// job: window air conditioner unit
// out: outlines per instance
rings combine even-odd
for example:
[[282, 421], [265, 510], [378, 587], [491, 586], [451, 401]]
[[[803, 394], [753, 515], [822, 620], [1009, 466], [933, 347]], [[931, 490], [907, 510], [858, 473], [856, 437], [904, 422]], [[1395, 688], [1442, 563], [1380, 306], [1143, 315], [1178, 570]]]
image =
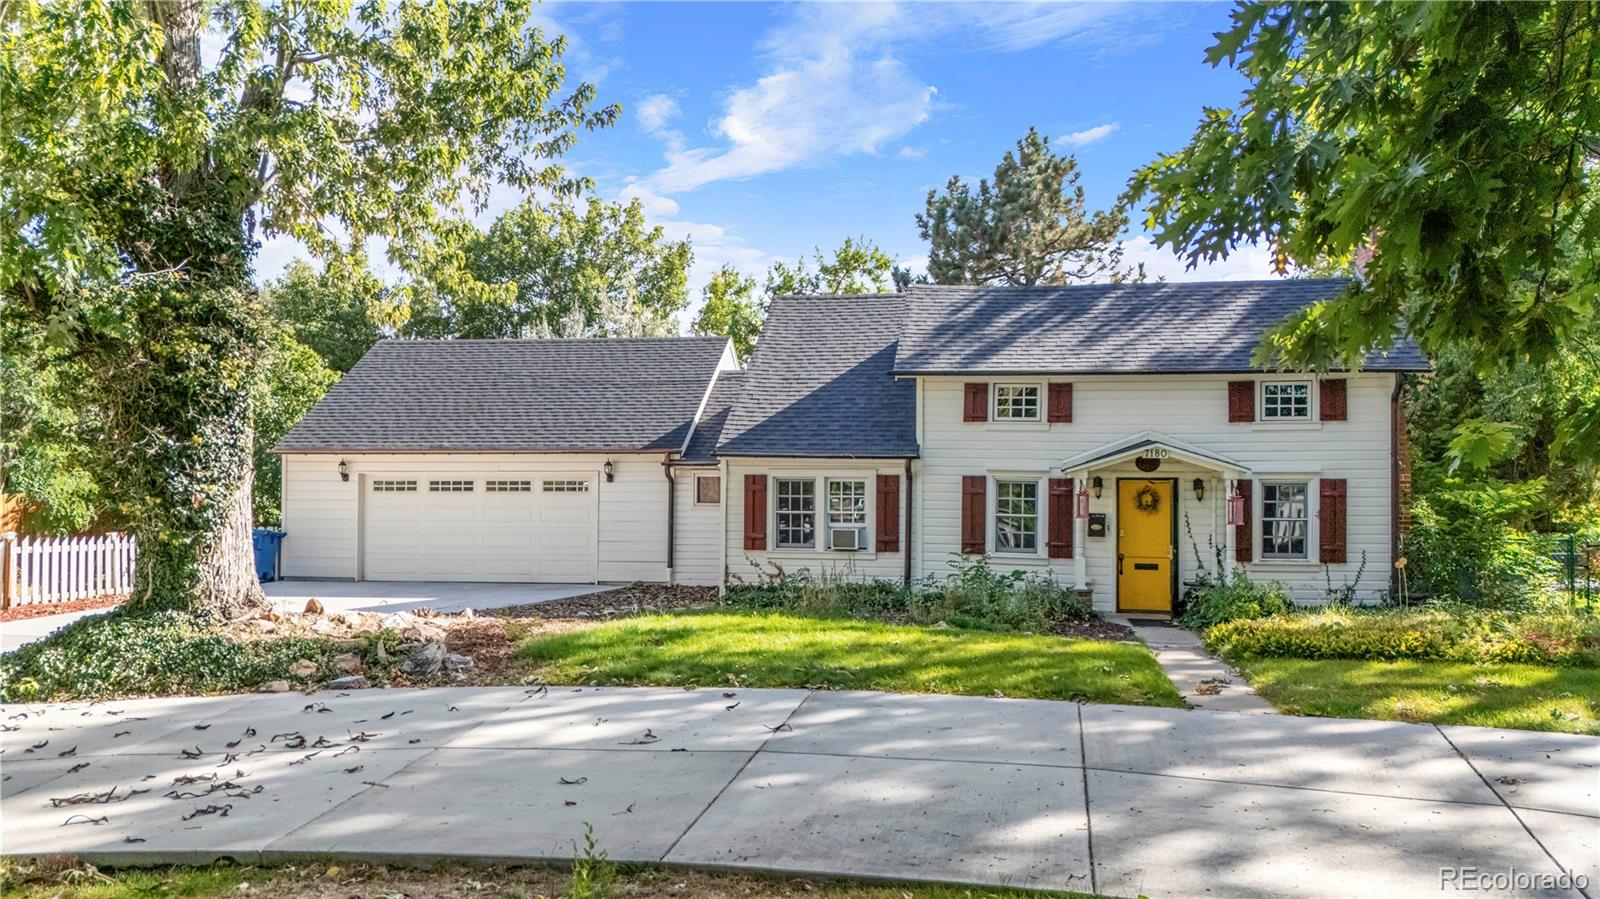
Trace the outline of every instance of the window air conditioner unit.
[[865, 549], [866, 538], [865, 529], [858, 527], [830, 528], [830, 545], [833, 550], [856, 551]]

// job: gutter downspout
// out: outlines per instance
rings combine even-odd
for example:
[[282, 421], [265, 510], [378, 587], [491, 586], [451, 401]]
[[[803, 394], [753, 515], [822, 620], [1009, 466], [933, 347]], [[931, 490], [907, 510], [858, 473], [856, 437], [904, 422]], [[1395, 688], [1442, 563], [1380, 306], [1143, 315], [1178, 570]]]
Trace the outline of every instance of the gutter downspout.
[[666, 557], [667, 581], [669, 585], [675, 582], [674, 574], [675, 560], [675, 480], [672, 470], [670, 453], [662, 462], [663, 472], [667, 485], [666, 526]]
[[910, 588], [912, 581], [913, 528], [912, 524], [913, 496], [913, 460], [909, 458], [905, 460], [905, 485], [906, 495], [905, 499], [904, 552], [904, 572], [903, 576], [904, 586]]
[[1395, 385], [1391, 396], [1390, 451], [1390, 488], [1391, 498], [1390, 521], [1391, 555], [1388, 581], [1391, 599], [1398, 600], [1400, 584], [1400, 573], [1395, 564], [1400, 559], [1400, 534], [1401, 500], [1399, 495], [1400, 485], [1400, 444], [1404, 424], [1402, 414], [1403, 394], [1406, 374], [1398, 371], [1395, 375]]

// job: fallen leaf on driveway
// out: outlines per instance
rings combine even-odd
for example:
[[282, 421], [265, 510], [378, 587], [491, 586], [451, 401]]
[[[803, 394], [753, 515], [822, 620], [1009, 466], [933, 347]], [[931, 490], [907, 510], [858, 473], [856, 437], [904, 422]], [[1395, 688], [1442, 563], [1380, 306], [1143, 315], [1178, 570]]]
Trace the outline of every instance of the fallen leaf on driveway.
[[565, 785], [580, 785], [586, 783], [588, 779], [586, 776], [581, 776], [576, 779], [570, 779], [563, 777], [559, 778], [559, 783]]

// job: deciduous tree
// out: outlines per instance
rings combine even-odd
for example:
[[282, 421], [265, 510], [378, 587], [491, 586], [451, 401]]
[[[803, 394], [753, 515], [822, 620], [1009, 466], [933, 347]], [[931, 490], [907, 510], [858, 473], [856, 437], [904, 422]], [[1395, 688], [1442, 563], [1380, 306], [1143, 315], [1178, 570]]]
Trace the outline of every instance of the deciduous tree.
[[252, 394], [264, 333], [250, 268], [258, 238], [288, 234], [323, 255], [379, 235], [400, 246], [427, 237], [438, 218], [462, 204], [481, 204], [496, 181], [521, 189], [569, 190], [575, 185], [553, 161], [571, 146], [580, 130], [609, 124], [617, 109], [594, 107], [594, 89], [584, 84], [563, 95], [562, 45], [531, 26], [528, 0], [452, 3], [441, 0], [217, 0], [23, 2], [5, 4], [0, 24], [0, 273], [5, 315], [24, 318], [85, 367], [95, 384], [117, 500], [141, 541], [134, 602], [226, 615], [260, 604], [251, 558]]

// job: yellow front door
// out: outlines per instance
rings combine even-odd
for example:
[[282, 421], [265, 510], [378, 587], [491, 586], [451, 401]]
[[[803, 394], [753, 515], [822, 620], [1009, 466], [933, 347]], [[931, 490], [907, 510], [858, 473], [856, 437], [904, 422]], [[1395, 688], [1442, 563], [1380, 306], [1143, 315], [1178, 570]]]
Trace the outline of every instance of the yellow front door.
[[1118, 483], [1117, 597], [1119, 610], [1170, 613], [1172, 608], [1174, 551], [1173, 534], [1174, 513], [1173, 508], [1174, 494], [1173, 483], [1168, 480], [1120, 479]]

